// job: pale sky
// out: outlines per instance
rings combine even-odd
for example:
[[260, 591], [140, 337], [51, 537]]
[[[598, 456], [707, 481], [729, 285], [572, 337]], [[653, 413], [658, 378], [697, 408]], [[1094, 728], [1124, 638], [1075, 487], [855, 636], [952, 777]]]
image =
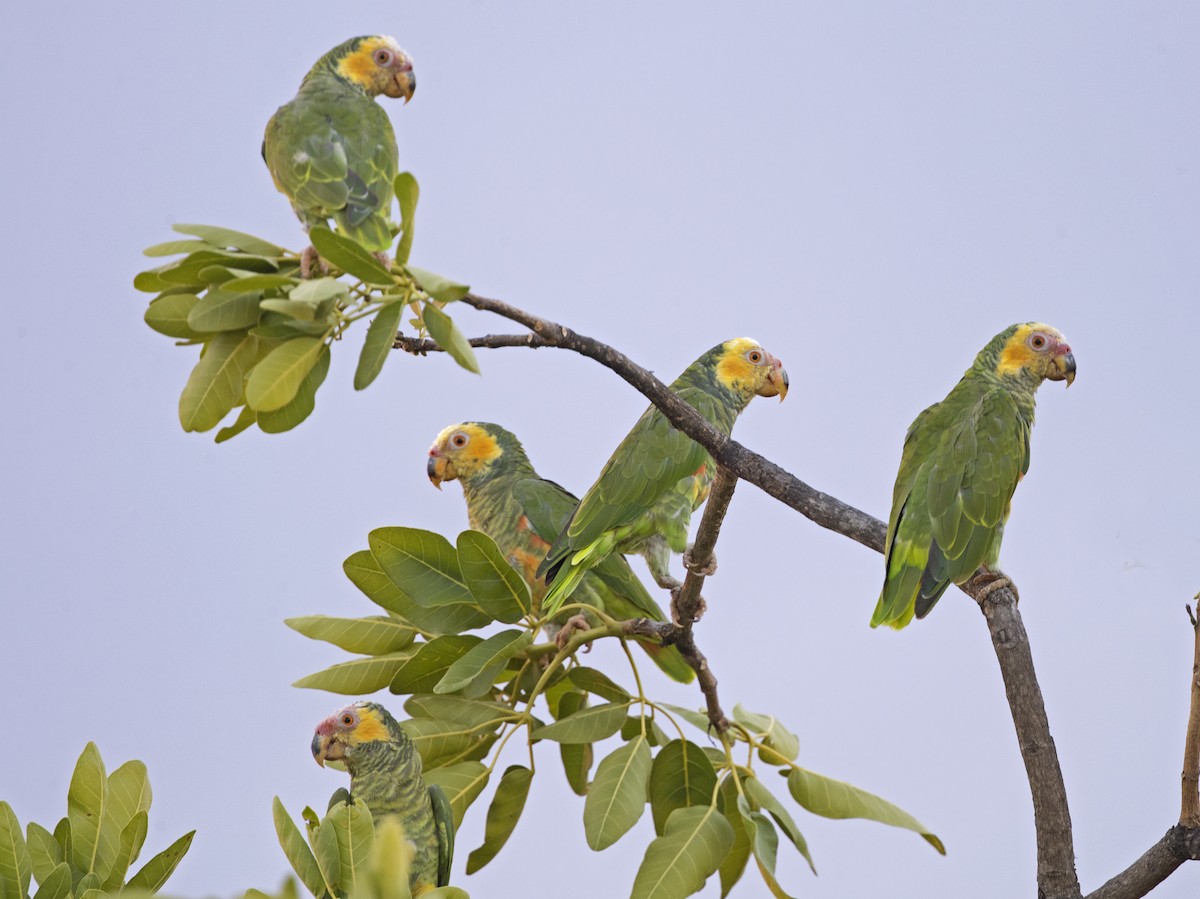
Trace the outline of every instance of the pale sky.
[[[944, 396], [989, 337], [1014, 321], [1045, 320], [1064, 331], [1078, 358], [1078, 382], [1042, 388], [1029, 475], [1017, 492], [1000, 562], [1015, 579], [1070, 797], [1080, 878], [1092, 890], [1146, 850], [1177, 818], [1191, 638], [1182, 606], [1200, 589], [1200, 487], [1196, 473], [1200, 252], [1200, 9], [1193, 3], [609, 3], [103, 4], [71, 2], [8, 9], [2, 45], [7, 308], [0, 367], [4, 422], [2, 696], [12, 749], [0, 787], [21, 820], [51, 826], [63, 815], [70, 769], [87, 740], [96, 741], [110, 770], [131, 757], [147, 762], [155, 794], [145, 858], [191, 828], [200, 830], [168, 891], [194, 897], [277, 888], [288, 868], [271, 825], [271, 798], [321, 808], [345, 775], [312, 764], [311, 729], [344, 700], [289, 684], [347, 656], [286, 629], [288, 615], [375, 613], [340, 570], [374, 527], [405, 524], [454, 535], [467, 524], [459, 488], [434, 491], [423, 473], [426, 448], [443, 425], [475, 417], [516, 431], [543, 474], [582, 492], [646, 404], [633, 390], [591, 361], [558, 350], [481, 352], [482, 378], [439, 358], [394, 357], [367, 392], [350, 386], [362, 329], [337, 348], [313, 418], [282, 437], [250, 432], [225, 445], [179, 429], [176, 400], [196, 356], [142, 324], [147, 297], [131, 288], [143, 247], [172, 237], [172, 222], [226, 224], [299, 249], [304, 235], [258, 156], [263, 126], [321, 53], [356, 33], [392, 33], [414, 58], [419, 87], [412, 104], [388, 103], [406, 167], [422, 184], [413, 262], [610, 342], [667, 380], [720, 339], [751, 334], [785, 362], [793, 388], [786, 403], [754, 402], [734, 433], [814, 486], [885, 517], [905, 428], [920, 409]], [[698, 639], [720, 680], [723, 702], [775, 714], [801, 738], [800, 764], [880, 794], [916, 815], [946, 842], [944, 859], [911, 832], [795, 812], [821, 876], [781, 846], [779, 877], [790, 893], [811, 897], [1033, 896], [1035, 861], [1030, 797], [987, 629], [973, 602], [952, 590], [926, 620], [898, 634], [868, 629], [882, 574], [882, 559], [742, 484], [724, 528]], [[650, 816], [603, 855], [585, 848], [581, 799], [568, 792], [554, 746], [542, 743], [530, 802], [509, 844], [481, 874], [463, 876], [467, 854], [481, 842], [486, 793], [461, 830], [454, 880], [477, 897], [510, 895], [528, 878], [585, 899], [626, 895], [651, 830]], [[1200, 867], [1190, 866], [1153, 894], [1168, 899], [1200, 892]], [[648, 674], [652, 696], [699, 706], [699, 693]], [[499, 319], [453, 309], [468, 334], [513, 330]], [[619, 655], [609, 646], [592, 655], [624, 681]], [[733, 895], [767, 895], [754, 870]], [[401, 697], [376, 696], [400, 715]]]

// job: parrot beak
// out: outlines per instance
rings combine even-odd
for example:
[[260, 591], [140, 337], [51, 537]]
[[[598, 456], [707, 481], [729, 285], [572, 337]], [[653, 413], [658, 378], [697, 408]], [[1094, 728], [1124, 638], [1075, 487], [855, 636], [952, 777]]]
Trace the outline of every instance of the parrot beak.
[[336, 739], [334, 735], [326, 733], [321, 733], [320, 728], [314, 735], [311, 745], [311, 750], [315, 760], [319, 766], [324, 767], [327, 761], [334, 762], [344, 760], [344, 745]]
[[779, 396], [781, 402], [785, 399], [788, 391], [789, 381], [787, 374], [778, 359], [772, 359], [772, 367], [766, 381], [756, 393], [761, 396]]
[[404, 56], [398, 56], [393, 66], [394, 74], [393, 79], [388, 85], [385, 91], [386, 95], [393, 98], [403, 97], [406, 104], [411, 100], [416, 88], [416, 79], [411, 60]]
[[451, 461], [434, 449], [430, 451], [427, 466], [427, 474], [432, 484], [440, 490], [443, 482], [455, 479], [456, 475]]
[[1047, 375], [1048, 379], [1055, 381], [1066, 380], [1068, 389], [1076, 378], [1076, 363], [1070, 345], [1063, 343], [1056, 348], [1052, 363], [1052, 367]]

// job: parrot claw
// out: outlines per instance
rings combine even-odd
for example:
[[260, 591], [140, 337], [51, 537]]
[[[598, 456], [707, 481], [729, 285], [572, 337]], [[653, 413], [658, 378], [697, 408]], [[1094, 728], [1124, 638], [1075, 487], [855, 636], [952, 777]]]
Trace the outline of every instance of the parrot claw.
[[[674, 624], [679, 627], [685, 627], [688, 622], [681, 621], [677, 613], [679, 605], [679, 597], [683, 586], [679, 584], [670, 589], [672, 618]], [[700, 621], [707, 610], [707, 604], [702, 596], [698, 596], [695, 611], [691, 621], [693, 623]]]
[[716, 574], [717, 568], [717, 561], [715, 553], [710, 554], [710, 558], [707, 564], [703, 566], [696, 565], [692, 557], [693, 544], [689, 544], [682, 557], [682, 562], [684, 566], [688, 571], [704, 577], [710, 577]]
[[970, 578], [970, 585], [977, 590], [976, 600], [981, 606], [994, 592], [1007, 587], [1013, 594], [1015, 601], [1019, 605], [1019, 594], [1015, 585], [1009, 577], [1001, 571], [984, 569]]
[[[591, 626], [587, 618], [582, 614], [576, 614], [567, 620], [559, 630], [555, 637], [556, 646], [560, 652], [567, 646], [574, 631], [587, 631]], [[591, 644], [587, 644], [583, 650], [586, 654], [591, 648]]]

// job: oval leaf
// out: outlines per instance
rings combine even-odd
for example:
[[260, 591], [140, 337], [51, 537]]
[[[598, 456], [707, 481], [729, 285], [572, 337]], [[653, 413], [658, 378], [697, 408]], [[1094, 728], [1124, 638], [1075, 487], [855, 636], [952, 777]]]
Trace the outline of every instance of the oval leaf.
[[331, 809], [322, 825], [329, 829], [335, 838], [339, 860], [340, 886], [344, 893], [353, 894], [361, 879], [367, 875], [368, 860], [374, 845], [374, 827], [371, 813], [363, 800], [353, 800], [353, 803], [336, 805]]
[[419, 196], [419, 187], [416, 179], [409, 171], [397, 174], [393, 182], [394, 192], [400, 208], [402, 233], [397, 244], [395, 255], [396, 262], [402, 265], [406, 264], [410, 256], [414, 232], [415, 211]]
[[469, 293], [469, 286], [455, 282], [438, 274], [418, 268], [409, 266], [407, 270], [423, 291], [435, 300], [444, 303], [460, 300]]
[[392, 302], [380, 308], [369, 325], [354, 377], [354, 388], [359, 391], [369, 386], [381, 371], [386, 360], [392, 351], [394, 342], [405, 307], [400, 302]]
[[324, 880], [313, 854], [302, 834], [284, 807], [277, 795], [273, 800], [273, 818], [278, 839], [286, 857], [300, 880], [313, 896], [320, 897], [325, 893]]
[[351, 239], [323, 227], [313, 227], [309, 233], [310, 240], [323, 260], [339, 269], [369, 284], [382, 285], [391, 285], [396, 280], [372, 253]]
[[535, 729], [532, 735], [533, 739], [547, 739], [562, 743], [591, 743], [611, 736], [619, 731], [624, 721], [629, 704], [630, 703], [608, 703], [584, 709], [551, 724]]
[[234, 249], [255, 255], [270, 256], [282, 256], [284, 249], [268, 241], [235, 230], [212, 226], [193, 224], [176, 224], [171, 227], [177, 232], [201, 238], [208, 244], [223, 249]]
[[330, 349], [327, 345], [322, 347], [312, 368], [304, 378], [292, 399], [282, 407], [271, 411], [260, 411], [255, 414], [255, 421], [264, 433], [279, 433], [292, 429], [304, 421], [311, 414], [315, 407], [315, 396], [326, 377], [330, 366]]
[[795, 847], [807, 861], [813, 874], [817, 873], [805, 840], [788, 811], [760, 780], [754, 777], [744, 777], [743, 785], [746, 795], [753, 804], [769, 813]]
[[600, 762], [585, 801], [584, 814], [585, 835], [589, 846], [598, 851], [612, 845], [639, 820], [644, 810], [648, 782], [651, 771], [651, 752], [647, 741], [639, 734], [631, 741], [615, 750]]
[[699, 891], [708, 877], [714, 872], [733, 844], [733, 829], [726, 817], [714, 806], [681, 808], [672, 813], [665, 826], [664, 835], [653, 840], [647, 849], [635, 879], [631, 899], [680, 899]]
[[490, 777], [490, 770], [479, 761], [467, 761], [438, 768], [425, 772], [424, 777], [428, 785], [439, 785], [445, 793], [451, 805], [455, 829], [460, 828], [467, 809], [475, 800], [486, 786]]
[[586, 667], [576, 667], [571, 670], [568, 675], [570, 682], [581, 690], [595, 695], [612, 702], [629, 702], [631, 698], [626, 690], [615, 683], [601, 672], [595, 669]]
[[129, 880], [126, 889], [131, 890], [146, 890], [153, 893], [159, 890], [176, 868], [190, 847], [195, 831], [190, 831], [179, 838], [164, 850], [153, 857]]
[[180, 397], [179, 416], [183, 430], [203, 432], [211, 429], [238, 404], [241, 398], [245, 373], [254, 362], [258, 347], [258, 338], [245, 333], [223, 333], [209, 341], [202, 357], [192, 371]]
[[245, 392], [247, 404], [258, 412], [270, 411], [281, 408], [295, 397], [303, 381], [316, 364], [325, 346], [319, 337], [297, 337], [271, 350], [266, 357], [255, 366], [246, 384]]
[[477, 698], [489, 691], [495, 678], [505, 667], [509, 660], [521, 654], [532, 643], [532, 635], [529, 631], [509, 629], [492, 635], [472, 648], [452, 664], [434, 688], [436, 694], [452, 693], [462, 690], [468, 698]]
[[193, 293], [178, 293], [161, 296], [151, 302], [144, 315], [144, 322], [154, 330], [169, 337], [187, 340], [196, 339], [201, 335], [188, 324], [189, 315], [200, 299]]
[[369, 532], [369, 544], [372, 552], [392, 581], [413, 601], [424, 607], [453, 603], [474, 605], [474, 600], [466, 586], [459, 566], [457, 552], [443, 536], [427, 530], [402, 527], [384, 527]]
[[207, 333], [243, 330], [257, 324], [259, 318], [261, 297], [258, 292], [242, 293], [229, 293], [222, 290], [212, 289], [195, 303], [188, 313], [187, 322], [190, 329], [195, 332]]
[[722, 899], [727, 896], [743, 874], [751, 852], [750, 838], [738, 808], [739, 793], [734, 779], [735, 775], [729, 775], [722, 781], [719, 793], [724, 808], [723, 813], [731, 825], [734, 837], [733, 844], [718, 868]]
[[27, 846], [31, 861], [33, 875], [39, 884], [44, 885], [45, 881], [64, 860], [63, 851], [49, 831], [34, 822], [30, 822], [27, 826], [26, 834]]
[[410, 658], [396, 671], [390, 685], [391, 692], [399, 694], [431, 692], [444, 676], [450, 667], [471, 649], [483, 641], [475, 635], [449, 635], [434, 638], [417, 645]]
[[430, 334], [439, 346], [461, 366], [478, 375], [480, 371], [474, 351], [466, 338], [448, 315], [430, 303], [426, 303], [423, 308], [422, 318]]
[[72, 882], [70, 866], [64, 862], [59, 864], [44, 878], [39, 878], [39, 887], [33, 899], [70, 899]]
[[468, 530], [459, 534], [457, 541], [458, 559], [463, 577], [469, 590], [482, 609], [496, 620], [505, 623], [515, 623], [532, 610], [530, 590], [521, 575], [510, 565], [493, 540], [479, 531]]
[[111, 871], [118, 850], [119, 828], [110, 818], [107, 777], [100, 754], [94, 743], [88, 742], [77, 763], [68, 788], [68, 816], [72, 837], [72, 864], [79, 872], [94, 873], [102, 881]]
[[524, 807], [531, 784], [533, 773], [530, 769], [515, 764], [505, 770], [487, 813], [484, 840], [481, 846], [469, 854], [466, 866], [467, 875], [482, 869], [501, 850], [514, 829]]
[[662, 834], [670, 814], [677, 809], [711, 804], [717, 784], [717, 776], [712, 764], [699, 746], [683, 740], [674, 740], [666, 745], [655, 757], [650, 777], [649, 796], [656, 833]]
[[27, 896], [32, 873], [32, 860], [18, 820], [10, 805], [5, 801], [0, 801], [0, 884], [6, 883], [10, 889], [15, 890], [15, 899]]
[[367, 655], [382, 655], [403, 650], [413, 642], [415, 630], [387, 616], [376, 616], [365, 618], [343, 618], [320, 615], [284, 619], [286, 625], [309, 638], [331, 643], [349, 652]]
[[377, 691], [389, 685], [396, 673], [410, 659], [410, 653], [399, 652], [340, 663], [302, 678], [293, 683], [293, 687], [317, 689], [344, 695], [363, 695]]

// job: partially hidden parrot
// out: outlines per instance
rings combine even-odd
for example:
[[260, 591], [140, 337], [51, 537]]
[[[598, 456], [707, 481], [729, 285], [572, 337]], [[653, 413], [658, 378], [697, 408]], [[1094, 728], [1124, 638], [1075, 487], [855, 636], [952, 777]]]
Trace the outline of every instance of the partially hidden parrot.
[[338, 710], [317, 726], [311, 745], [313, 756], [322, 767], [329, 761], [343, 762], [351, 777], [351, 797], [364, 800], [375, 822], [388, 815], [397, 818], [414, 850], [410, 872], [410, 889], [414, 896], [448, 884], [454, 845], [454, 826], [451, 807], [443, 790], [437, 785], [427, 786], [422, 775], [422, 762], [414, 744], [387, 710], [377, 703], [361, 701]]
[[340, 231], [374, 252], [387, 251], [395, 229], [389, 218], [393, 199], [393, 182], [398, 170], [398, 152], [395, 135], [387, 114], [373, 99], [379, 95], [410, 100], [417, 86], [411, 59], [390, 36], [359, 36], [337, 46], [318, 59], [303, 80], [295, 98], [278, 109], [267, 124], [261, 152], [278, 189], [287, 196], [306, 230], [334, 219]]
[[1043, 323], [1014, 324], [991, 339], [946, 398], [921, 412], [907, 431], [895, 487], [885, 546], [885, 581], [870, 623], [902, 629], [915, 617], [925, 617], [951, 583], [964, 584], [980, 569], [985, 590], [1010, 583], [997, 567], [1003, 532], [1016, 486], [1028, 469], [1036, 390], [1044, 380], [1073, 382], [1077, 367], [1071, 348], [1058, 330]]
[[[535, 572], [550, 586], [544, 601], [546, 612], [553, 613], [576, 589], [587, 572], [613, 553], [639, 553], [645, 557], [656, 583], [669, 590], [679, 586], [669, 571], [670, 553], [685, 551], [691, 515], [707, 497], [715, 475], [714, 463], [705, 449], [671, 425], [661, 411], [652, 406], [646, 410], [609, 459], [594, 485], [588, 490]], [[734, 338], [712, 348], [689, 366], [669, 387], [726, 436], [730, 433], [737, 417], [755, 396], [786, 396], [789, 380], [781, 363], [752, 338]]]
[[[442, 482], [458, 480], [463, 488], [470, 526], [494, 539], [505, 557], [529, 585], [536, 608], [540, 608], [547, 588], [535, 573], [556, 535], [574, 510], [579, 500], [558, 484], [538, 476], [517, 436], [497, 424], [467, 421], [443, 429], [428, 452], [427, 475], [439, 490]], [[612, 554], [583, 579], [576, 596], [619, 620], [644, 617], [658, 622], [667, 619], [622, 555]], [[695, 674], [675, 647], [639, 641], [643, 649], [668, 676], [687, 684]]]

